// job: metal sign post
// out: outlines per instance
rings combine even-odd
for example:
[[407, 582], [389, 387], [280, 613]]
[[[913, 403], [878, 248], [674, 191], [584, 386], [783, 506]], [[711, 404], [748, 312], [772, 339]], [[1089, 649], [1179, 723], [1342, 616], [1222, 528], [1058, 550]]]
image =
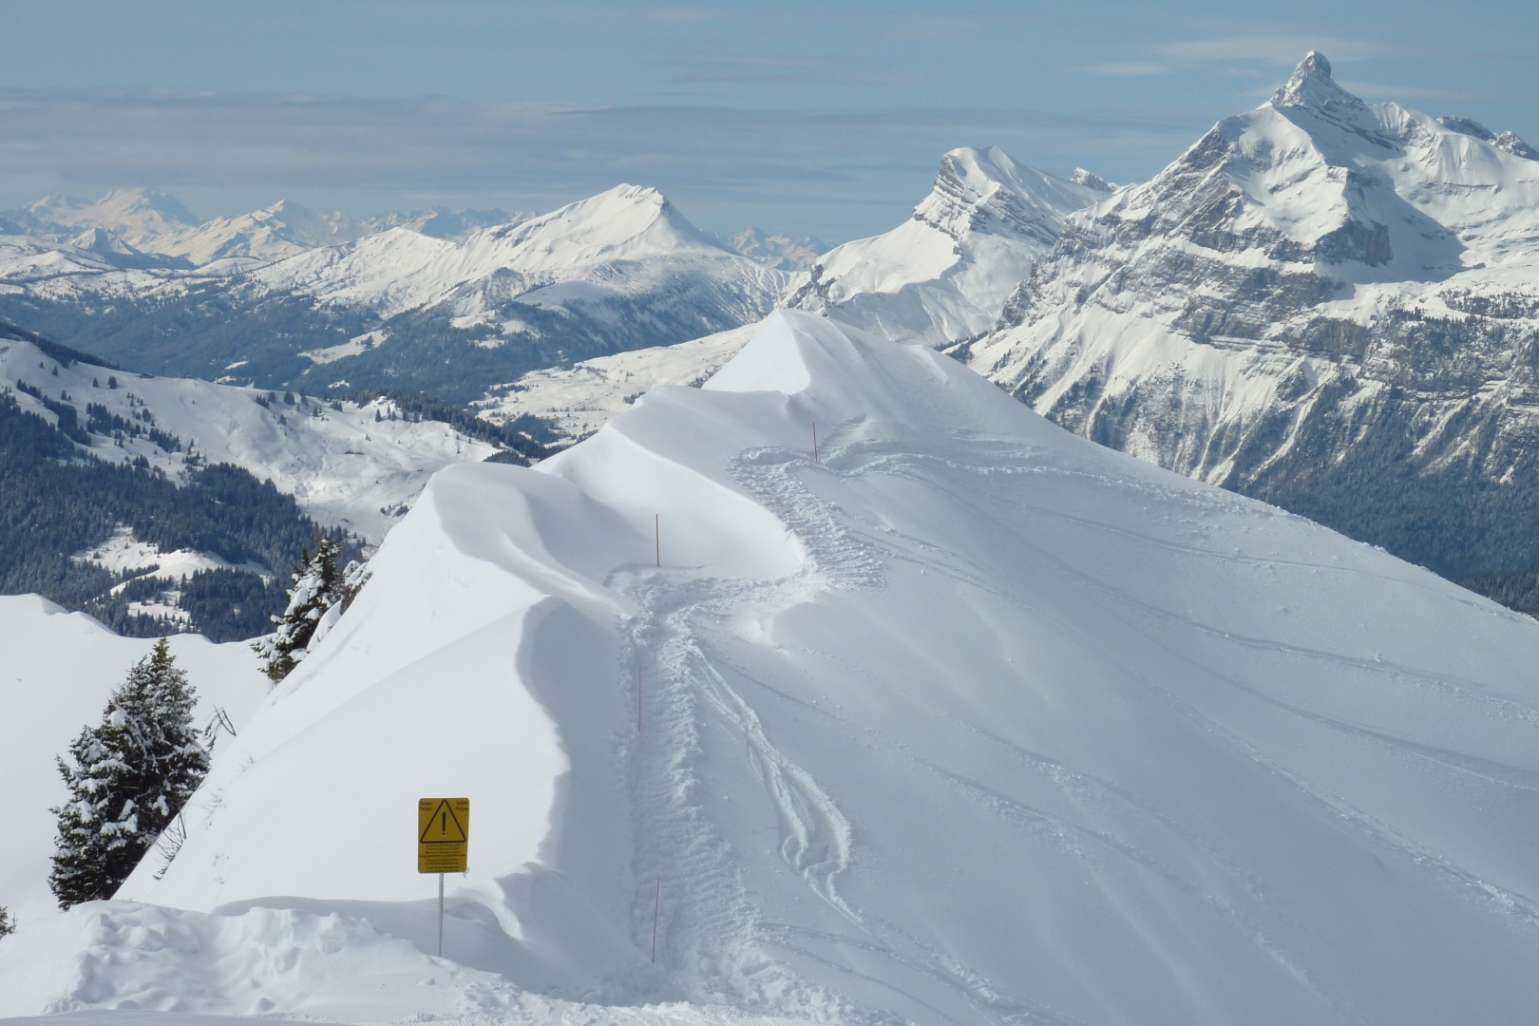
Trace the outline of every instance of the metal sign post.
[[468, 844], [470, 821], [470, 803], [468, 798], [421, 798], [418, 804], [418, 874], [436, 873], [438, 877], [438, 919], [437, 952], [440, 957], [443, 952], [444, 896], [444, 874], [448, 872], [466, 872], [468, 867]]

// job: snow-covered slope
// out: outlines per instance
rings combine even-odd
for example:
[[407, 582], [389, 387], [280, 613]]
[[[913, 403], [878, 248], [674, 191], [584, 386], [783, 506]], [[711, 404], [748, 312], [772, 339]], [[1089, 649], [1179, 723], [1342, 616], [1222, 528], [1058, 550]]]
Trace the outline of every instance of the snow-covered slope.
[[[123, 896], [178, 908], [177, 929], [193, 937], [260, 935], [274, 964], [312, 965], [314, 949], [349, 950], [344, 921], [431, 946], [434, 882], [413, 872], [416, 798], [467, 794], [474, 805], [469, 875], [449, 879], [448, 957], [540, 993], [625, 1006], [661, 998], [723, 1004], [826, 1023], [1393, 1024], [1525, 1021], [1538, 999], [1538, 781], [1539, 626], [1427, 573], [1296, 517], [1070, 437], [943, 355], [865, 337], [818, 316], [781, 312], [704, 389], [658, 388], [591, 438], [533, 469], [470, 465], [443, 471], [376, 556], [374, 577], [320, 648], [225, 750], [188, 814], [196, 829], [164, 880], [140, 870]], [[0, 975], [45, 957], [58, 988], [0, 1008], [107, 1007], [141, 993], [128, 938], [165, 935], [160, 908], [120, 905], [89, 910], [29, 948], [0, 945]], [[298, 993], [259, 984], [239, 993], [215, 973], [149, 998], [198, 1012], [264, 996], [270, 1015], [320, 1003], [343, 1019], [358, 967], [344, 956]], [[425, 971], [391, 1012], [473, 1006], [484, 990]], [[304, 928], [269, 931], [275, 908]]]
[[922, 341], [939, 344], [973, 336], [994, 325], [1007, 296], [1038, 258], [1056, 243], [1064, 216], [1104, 198], [1111, 189], [1104, 181], [1081, 169], [1068, 181], [1020, 164], [996, 147], [984, 149], [964, 148], [945, 153], [931, 193], [916, 207], [909, 221], [885, 234], [851, 242], [832, 249], [792, 282], [785, 302], [791, 307], [824, 312], [844, 323], [902, 341]]
[[1124, 191], [1069, 221], [1054, 253], [1037, 265], [1008, 306], [1002, 328], [964, 351], [971, 365], [1071, 430], [1195, 476], [1271, 500], [1460, 576], [1539, 566], [1539, 540], [1529, 526], [1539, 468], [1539, 220], [1539, 158], [1522, 141], [1464, 119], [1431, 117], [1393, 104], [1370, 106], [1335, 83], [1328, 60], [1312, 52], [1267, 104], [1222, 121], [1150, 182]]
[[[124, 463], [141, 457], [176, 479], [186, 473], [189, 450], [208, 463], [234, 463], [294, 497], [305, 512], [323, 524], [343, 527], [377, 543], [436, 471], [454, 462], [483, 460], [497, 450], [490, 444], [469, 438], [442, 422], [392, 419], [394, 404], [385, 400], [368, 403], [322, 401], [309, 397], [277, 394], [196, 380], [139, 375], [52, 356], [25, 339], [9, 337], [0, 329], [0, 389], [11, 390], [23, 409], [55, 422], [58, 416], [32, 395], [15, 387], [19, 381], [42, 391], [46, 399], [74, 406], [80, 424], [92, 432], [91, 456]], [[147, 431], [136, 436], [109, 429], [107, 417], [118, 417]], [[184, 443], [181, 449], [169, 448], [147, 432], [151, 427]], [[89, 407], [104, 411], [94, 421]]]
[[[4, 841], [0, 846], [0, 904], [9, 908], [23, 931], [35, 928], [55, 913], [56, 905], [47, 883], [56, 821], [48, 810], [67, 796], [54, 762], [84, 725], [98, 723], [110, 691], [120, 684], [133, 664], [149, 652], [152, 640], [120, 638], [83, 614], [69, 613], [37, 596], [0, 596], [0, 716], [0, 790], [6, 810]], [[201, 728], [217, 708], [224, 709], [238, 730], [269, 689], [249, 648], [242, 643], [215, 645], [196, 635], [171, 638], [172, 652], [199, 692], [198, 724]], [[0, 970], [0, 991], [11, 991], [21, 978]], [[152, 853], [150, 870], [159, 870], [160, 858]], [[215, 744], [229, 743], [227, 735]]]

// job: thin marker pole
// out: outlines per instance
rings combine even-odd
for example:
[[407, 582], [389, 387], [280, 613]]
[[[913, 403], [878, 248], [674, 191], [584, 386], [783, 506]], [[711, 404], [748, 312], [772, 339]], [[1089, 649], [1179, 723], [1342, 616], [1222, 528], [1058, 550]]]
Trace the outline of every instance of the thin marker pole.
[[640, 734], [642, 722], [642, 674], [639, 665], [635, 672], [635, 696], [636, 730], [638, 735]]
[[656, 949], [658, 922], [660, 911], [660, 899], [661, 881], [659, 877], [657, 881], [651, 947], [651, 961], [655, 964], [656, 956]]
[[660, 569], [660, 514], [655, 514], [654, 519], [655, 539], [656, 561], [656, 566]]
[[820, 462], [815, 419], [812, 419], [812, 436], [815, 462]]
[[442, 958], [443, 948], [444, 906], [444, 875], [441, 871], [438, 875], [438, 922], [437, 955]]

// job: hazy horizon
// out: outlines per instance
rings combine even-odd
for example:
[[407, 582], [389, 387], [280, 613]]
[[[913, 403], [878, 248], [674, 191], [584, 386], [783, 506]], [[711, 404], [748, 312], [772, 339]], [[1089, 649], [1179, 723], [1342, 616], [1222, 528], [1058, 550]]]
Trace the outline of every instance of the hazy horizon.
[[213, 9], [179, 0], [153, 7], [18, 4], [7, 8], [13, 37], [29, 41], [0, 68], [0, 207], [22, 206], [51, 191], [93, 198], [115, 186], [144, 186], [172, 192], [203, 218], [244, 212], [283, 198], [356, 216], [438, 204], [543, 211], [625, 181], [659, 187], [700, 227], [727, 236], [748, 225], [833, 241], [886, 230], [925, 193], [941, 153], [961, 145], [999, 145], [1025, 163], [1065, 176], [1080, 165], [1118, 182], [1148, 178], [1218, 119], [1262, 103], [1309, 48], [1328, 54], [1342, 83], [1370, 100], [1392, 99], [1430, 113], [1465, 115], [1539, 141], [1539, 92], [1531, 71], [1539, 20], [1533, 5], [1484, 5], [1451, 19], [1432, 7], [1374, 2], [1352, 8], [1309, 2], [1245, 17], [1218, 3], [1200, 4], [1178, 16], [1111, 1], [1070, 12], [973, 1], [936, 16], [910, 3], [756, 6], [724, 3], [643, 8], [617, 4], [504, 5], [467, 0], [429, 6], [389, 1]]

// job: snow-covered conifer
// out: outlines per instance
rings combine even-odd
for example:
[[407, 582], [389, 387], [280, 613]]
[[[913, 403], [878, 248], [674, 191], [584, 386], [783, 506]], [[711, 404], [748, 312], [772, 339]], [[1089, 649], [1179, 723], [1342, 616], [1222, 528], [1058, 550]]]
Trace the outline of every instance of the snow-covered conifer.
[[276, 629], [273, 634], [254, 643], [252, 647], [261, 659], [263, 672], [274, 682], [281, 681], [294, 669], [334, 621], [359, 585], [349, 584], [355, 573], [353, 566], [349, 566], [346, 574], [339, 572], [336, 562], [341, 549], [333, 539], [322, 537], [314, 555], [307, 555], [302, 569], [292, 575], [293, 584], [285, 612], [272, 618]]
[[162, 638], [111, 696], [98, 726], [84, 728], [71, 744], [68, 759], [60, 758], [57, 765], [69, 791], [69, 800], [52, 810], [58, 817], [58, 832], [50, 883], [62, 909], [83, 901], [110, 898], [203, 780], [209, 760], [192, 720], [197, 695], [183, 671], [176, 666], [166, 641]]

